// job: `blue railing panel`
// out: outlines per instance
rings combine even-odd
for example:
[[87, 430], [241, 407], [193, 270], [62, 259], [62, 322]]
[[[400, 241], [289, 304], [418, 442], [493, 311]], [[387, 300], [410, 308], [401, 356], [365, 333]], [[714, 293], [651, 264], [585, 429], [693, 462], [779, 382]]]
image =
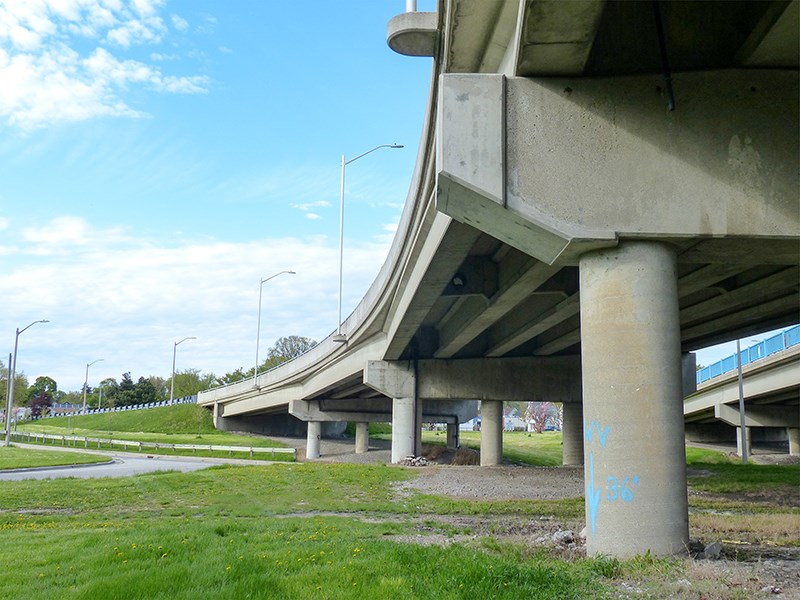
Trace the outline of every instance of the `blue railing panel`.
[[[743, 365], [762, 359], [795, 345], [800, 344], [800, 325], [796, 325], [749, 347], [741, 350]], [[737, 368], [736, 353], [697, 371], [696, 380], [698, 384], [702, 383], [710, 379], [731, 371]]]

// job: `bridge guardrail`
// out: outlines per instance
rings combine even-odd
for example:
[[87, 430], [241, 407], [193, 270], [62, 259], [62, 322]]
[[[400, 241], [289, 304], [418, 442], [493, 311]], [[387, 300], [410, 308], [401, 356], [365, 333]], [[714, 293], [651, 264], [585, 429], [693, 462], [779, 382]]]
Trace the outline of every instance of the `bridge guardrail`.
[[140, 452], [143, 448], [168, 449], [174, 451], [178, 449], [192, 450], [194, 454], [199, 450], [203, 451], [234, 452], [248, 452], [251, 458], [256, 454], [271, 454], [274, 458], [275, 454], [290, 454], [296, 459], [296, 448], [283, 448], [194, 444], [186, 444], [136, 441], [108, 438], [99, 438], [38, 433], [34, 432], [12, 432], [11, 436], [21, 441], [47, 443], [48, 440], [52, 440], [54, 445], [59, 440], [62, 446], [66, 446], [68, 442], [84, 442], [84, 448], [89, 448], [89, 444], [97, 444], [98, 449], [103, 445], [108, 445], [111, 450], [115, 444], [127, 451], [129, 447], [136, 448]]
[[[768, 338], [741, 350], [741, 356], [742, 366], [762, 359], [800, 343], [800, 325], [796, 325]], [[696, 380], [698, 385], [713, 378], [737, 369], [737, 354], [733, 354], [697, 371]]]

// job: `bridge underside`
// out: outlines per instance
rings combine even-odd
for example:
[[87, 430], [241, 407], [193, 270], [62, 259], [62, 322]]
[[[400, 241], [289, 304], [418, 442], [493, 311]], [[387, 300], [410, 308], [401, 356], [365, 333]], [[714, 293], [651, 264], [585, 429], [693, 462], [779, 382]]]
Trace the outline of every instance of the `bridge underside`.
[[587, 552], [616, 555], [684, 553], [688, 540], [683, 398], [694, 390], [693, 349], [796, 323], [800, 301], [800, 207], [798, 203], [798, 38], [799, 2], [654, 2], [441, 0], [438, 13], [403, 15], [389, 24], [389, 44], [403, 54], [434, 56], [431, 97], [416, 170], [398, 234], [380, 276], [343, 327], [347, 344], [327, 339], [305, 356], [252, 380], [203, 394], [199, 402], [214, 407], [217, 421], [279, 412], [307, 423], [308, 456], [318, 455], [322, 424], [346, 419], [358, 421], [356, 447], [365, 450], [366, 422], [392, 421], [394, 462], [419, 451], [420, 424], [427, 420], [447, 421], [452, 443], [455, 422], [481, 409], [481, 463], [494, 465], [500, 460], [503, 400], [564, 401], [564, 463], [585, 462]]

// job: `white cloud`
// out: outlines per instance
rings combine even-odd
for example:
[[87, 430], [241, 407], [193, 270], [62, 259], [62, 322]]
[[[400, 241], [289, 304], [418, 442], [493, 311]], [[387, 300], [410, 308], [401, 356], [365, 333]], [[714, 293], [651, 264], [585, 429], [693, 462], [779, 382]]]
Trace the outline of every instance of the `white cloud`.
[[331, 206], [331, 203], [323, 200], [324, 201], [318, 201], [296, 204], [291, 204], [291, 207], [299, 210], [305, 212], [311, 211], [311, 209], [318, 208], [325, 208]]
[[[112, 47], [127, 48], [135, 44], [158, 44], [168, 32], [157, 10], [164, 4], [158, 0], [11, 0], [0, 4], [0, 116], [5, 117], [10, 125], [29, 130], [57, 123], [84, 120], [99, 116], [138, 117], [144, 113], [128, 105], [122, 95], [137, 86], [164, 93], [196, 94], [207, 91], [209, 80], [202, 76], [178, 76], [165, 74], [158, 68], [138, 61], [119, 58], [106, 47], [77, 51], [86, 46], [85, 39], [105, 42]], [[165, 55], [154, 53], [150, 60], [164, 59]]]
[[10, 222], [8, 218], [4, 217], [0, 217], [0, 231], [6, 230], [10, 226]]
[[176, 30], [180, 31], [184, 31], [188, 29], [189, 25], [188, 21], [177, 15], [172, 14], [171, 19], [172, 23]]
[[322, 218], [321, 216], [315, 213], [310, 212], [305, 215], [307, 219], [312, 220], [317, 220]]
[[234, 52], [231, 48], [224, 46], [219, 46], [218, 48], [219, 52], [223, 53], [224, 54], [230, 54]]
[[[134, 377], [152, 375], [169, 376], [173, 340], [192, 335], [199, 339], [182, 348], [179, 369], [192, 367], [221, 374], [250, 364], [254, 350], [259, 279], [288, 268], [297, 271], [295, 276], [277, 278], [264, 286], [261, 339], [266, 350], [278, 336], [303, 335], [320, 340], [335, 329], [337, 293], [337, 241], [324, 237], [288, 237], [235, 243], [215, 240], [194, 240], [167, 245], [159, 241], [131, 236], [120, 228], [96, 228], [86, 221], [72, 216], [60, 216], [40, 226], [23, 228], [17, 237], [9, 237], [7, 268], [0, 272], [0, 289], [4, 289], [5, 310], [0, 313], [0, 331], [11, 331], [36, 319], [49, 319], [51, 323], [26, 333], [22, 370], [32, 378], [46, 374], [56, 379], [61, 389], [77, 389], [82, 385], [85, 363], [100, 357], [106, 359], [92, 368], [97, 380], [131, 371]], [[354, 243], [347, 246], [344, 276], [344, 315], [358, 303], [376, 275], [389, 247], [384, 243]]]

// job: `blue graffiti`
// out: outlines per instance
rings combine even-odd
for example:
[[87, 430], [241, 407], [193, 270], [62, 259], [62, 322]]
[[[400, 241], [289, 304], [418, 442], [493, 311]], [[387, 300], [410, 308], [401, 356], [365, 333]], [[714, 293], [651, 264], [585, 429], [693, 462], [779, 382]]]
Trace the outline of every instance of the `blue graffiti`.
[[607, 438], [611, 429], [609, 425], [606, 425], [601, 431], [600, 424], [596, 421], [590, 421], [588, 425], [584, 420], [584, 429], [586, 441], [589, 443], [593, 441], [595, 430], [598, 437], [601, 447], [605, 448]]
[[639, 482], [639, 478], [638, 475], [632, 478], [628, 477], [624, 477], [621, 486], [617, 477], [611, 476], [607, 477], [607, 486], [608, 492], [606, 497], [609, 502], [614, 502], [620, 499], [627, 503], [631, 503], [634, 498], [634, 492], [628, 487], [629, 483], [635, 488]]
[[588, 501], [590, 522], [592, 535], [595, 535], [596, 531], [597, 516], [601, 497], [601, 491], [595, 489], [594, 478], [594, 472], [593, 453], [589, 452], [589, 477], [586, 486], [586, 496]]

